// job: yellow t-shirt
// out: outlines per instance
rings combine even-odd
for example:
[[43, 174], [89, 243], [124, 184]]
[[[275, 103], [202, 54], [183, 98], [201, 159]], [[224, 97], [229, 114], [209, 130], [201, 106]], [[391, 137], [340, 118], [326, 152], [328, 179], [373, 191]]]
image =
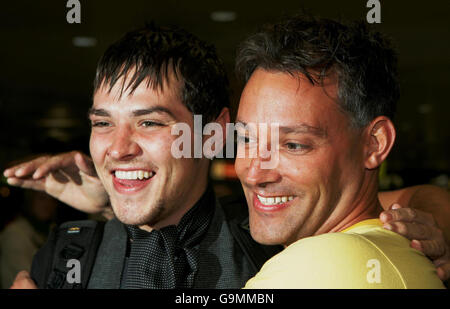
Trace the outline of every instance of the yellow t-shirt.
[[432, 262], [420, 252], [410, 247], [410, 241], [396, 233], [384, 229], [379, 219], [371, 219], [362, 221], [341, 232], [324, 234], [299, 240], [266, 262], [258, 273], [246, 283], [245, 288], [263, 289], [300, 288], [310, 288], [365, 289], [380, 288], [399, 289], [446, 288], [436, 274], [436, 270]]

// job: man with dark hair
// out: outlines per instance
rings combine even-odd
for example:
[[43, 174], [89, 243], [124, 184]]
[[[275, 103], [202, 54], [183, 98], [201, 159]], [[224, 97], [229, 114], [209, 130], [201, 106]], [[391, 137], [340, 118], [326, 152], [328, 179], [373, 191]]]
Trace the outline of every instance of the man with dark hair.
[[287, 73], [294, 75], [301, 73], [313, 84], [322, 84], [331, 73], [338, 82], [337, 97], [343, 109], [351, 115], [351, 125], [358, 127], [365, 127], [375, 116], [382, 115], [393, 118], [399, 94], [399, 86], [397, 78], [397, 55], [389, 40], [378, 32], [373, 33], [369, 31], [366, 24], [362, 22], [348, 26], [340, 22], [329, 20], [316, 20], [311, 17], [291, 18], [285, 22], [273, 25], [268, 25], [264, 30], [252, 36], [241, 44], [236, 61], [236, 70], [246, 82], [255, 70], [259, 68]]
[[120, 95], [129, 90], [128, 95], [132, 95], [139, 86], [143, 83], [150, 88], [163, 90], [165, 83], [170, 87], [170, 82], [180, 82], [178, 97], [192, 114], [203, 115], [208, 122], [216, 119], [224, 108], [229, 108], [228, 80], [223, 64], [217, 56], [213, 46], [200, 40], [190, 33], [181, 29], [159, 28], [153, 24], [149, 24], [144, 28], [128, 33], [121, 39], [108, 48], [98, 63], [94, 84], [94, 94], [102, 87], [109, 87], [109, 93], [117, 82], [121, 82]]
[[[280, 250], [279, 246], [257, 245], [248, 233], [248, 214], [242, 201], [227, 200], [219, 202], [212, 191], [208, 177], [209, 160], [205, 158], [173, 158], [170, 150], [176, 136], [172, 135], [172, 128], [178, 123], [187, 123], [192, 130], [194, 114], [202, 114], [207, 121], [219, 123], [225, 133], [225, 124], [229, 122], [227, 82], [223, 67], [212, 48], [185, 31], [173, 29], [159, 28], [151, 25], [130, 33], [109, 48], [100, 61], [97, 71], [93, 104], [89, 114], [92, 125], [90, 148], [93, 163], [86, 155], [75, 152], [37, 159], [17, 166], [5, 171], [9, 184], [45, 191], [66, 203], [86, 212], [101, 212], [107, 204], [111, 205], [116, 218], [107, 221], [87, 287], [94, 288], [240, 288], [256, 273], [265, 261]], [[410, 220], [401, 209], [388, 211], [392, 224], [407, 220], [423, 224], [424, 230], [437, 229], [433, 224], [422, 222], [427, 215], [418, 211], [415, 219]], [[435, 188], [409, 188], [399, 192], [392, 192], [383, 204], [387, 208], [394, 202], [401, 201], [406, 207], [415, 199], [400, 199], [407, 192], [410, 196], [417, 191], [434, 192]], [[63, 224], [59, 233], [79, 233], [78, 229]], [[18, 276], [16, 287], [22, 283], [32, 284], [26, 273]], [[49, 287], [47, 276], [35, 278], [39, 287]], [[35, 259], [36, 266], [45, 259], [45, 247]], [[434, 236], [426, 238], [442, 247], [443, 241]], [[58, 173], [66, 177], [66, 182], [58, 181]], [[409, 228], [402, 232], [411, 237]], [[63, 287], [73, 287], [63, 280]]]
[[[159, 28], [151, 26], [130, 33], [107, 49], [99, 63], [94, 84], [94, 103], [89, 113], [92, 126], [90, 149], [97, 174], [108, 194], [114, 213], [118, 220], [113, 221], [119, 230], [125, 225], [130, 241], [128, 250], [123, 242], [120, 249], [128, 251], [125, 261], [125, 271], [120, 280], [120, 286], [126, 288], [191, 288], [195, 286], [194, 278], [201, 263], [199, 254], [201, 240], [204, 238], [214, 214], [215, 197], [208, 185], [209, 160], [205, 158], [195, 160], [190, 158], [174, 159], [170, 150], [175, 137], [172, 133], [173, 126], [182, 122], [194, 127], [192, 114], [202, 114], [207, 121], [215, 121], [223, 124], [229, 121], [227, 81], [226, 74], [213, 48], [183, 30]], [[99, 248], [101, 254], [94, 268], [89, 287], [104, 287], [107, 281], [104, 275], [110, 268], [104, 266], [111, 261], [108, 251], [112, 248], [105, 246]]]
[[257, 242], [269, 245], [282, 244], [286, 249], [268, 261], [257, 275], [247, 283], [246, 288], [443, 288], [442, 283], [437, 276], [435, 267], [424, 255], [410, 247], [409, 242], [402, 236], [382, 228], [382, 223], [378, 218], [383, 209], [378, 198], [378, 169], [394, 145], [395, 131], [392, 119], [399, 93], [396, 56], [388, 41], [379, 34], [370, 32], [364, 24], [347, 25], [335, 21], [300, 16], [267, 27], [241, 44], [237, 58], [237, 66], [247, 82], [241, 97], [237, 118], [238, 123], [267, 123], [279, 126], [278, 144], [265, 145], [253, 132], [241, 132], [239, 148], [261, 147], [278, 152], [279, 164], [271, 170], [261, 168], [261, 163], [271, 158], [237, 158], [235, 167], [244, 189], [248, 205], [251, 235]]

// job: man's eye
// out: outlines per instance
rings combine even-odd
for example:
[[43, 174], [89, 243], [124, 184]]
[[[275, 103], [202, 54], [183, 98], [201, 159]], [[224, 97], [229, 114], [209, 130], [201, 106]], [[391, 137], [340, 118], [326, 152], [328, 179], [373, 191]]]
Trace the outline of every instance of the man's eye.
[[250, 137], [241, 135], [237, 135], [237, 143], [239, 143], [250, 144], [255, 142], [255, 139], [254, 139]]
[[240, 143], [247, 143], [249, 142], [249, 138], [245, 136], [239, 135], [237, 135], [237, 142]]
[[311, 147], [308, 145], [301, 144], [297, 143], [286, 143], [286, 146], [288, 150], [298, 151], [303, 150], [309, 150]]
[[101, 121], [97, 121], [95, 122], [91, 122], [91, 126], [94, 127], [106, 127], [110, 125], [108, 122]]
[[141, 121], [141, 126], [146, 127], [162, 126], [164, 126], [164, 124], [152, 121], [143, 121], [142, 123]]

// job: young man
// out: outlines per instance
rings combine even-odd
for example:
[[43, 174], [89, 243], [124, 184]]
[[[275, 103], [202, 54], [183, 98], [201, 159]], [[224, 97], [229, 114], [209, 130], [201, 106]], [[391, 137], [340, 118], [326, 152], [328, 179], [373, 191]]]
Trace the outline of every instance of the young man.
[[[171, 133], [178, 123], [185, 123], [194, 132], [194, 114], [202, 115], [204, 124], [214, 122], [221, 124], [225, 131], [225, 123], [229, 122], [228, 82], [223, 65], [216, 55], [214, 48], [183, 30], [150, 25], [129, 33], [108, 48], [98, 64], [94, 87], [93, 105], [88, 114], [92, 124], [90, 148], [95, 170], [79, 157], [72, 157], [83, 166], [81, 172], [72, 164], [58, 175], [68, 180], [62, 185], [54, 174], [37, 183], [47, 186], [47, 192], [70, 204], [91, 208], [109, 202], [116, 217], [105, 225], [102, 239], [86, 288], [239, 288], [259, 269], [245, 253], [252, 248], [241, 248], [235, 241], [234, 236], [226, 222], [225, 215], [230, 220], [243, 211], [238, 209], [226, 214], [216, 198], [208, 180], [209, 159], [188, 157], [177, 159], [172, 155], [171, 146], [178, 136]], [[33, 278], [41, 288], [61, 288], [72, 287], [61, 274], [64, 270], [64, 265], [51, 273], [42, 273], [54, 245], [50, 242], [35, 257]], [[70, 233], [71, 228], [63, 225], [56, 233]], [[93, 226], [77, 226], [74, 230], [87, 230]], [[236, 224], [236, 228], [248, 233]], [[194, 143], [194, 134], [189, 142]], [[266, 257], [277, 251], [272, 250]]]
[[268, 261], [257, 275], [247, 283], [246, 288], [442, 288], [443, 284], [438, 277], [434, 265], [421, 253], [411, 248], [408, 241], [399, 235], [383, 228], [378, 217], [383, 210], [378, 197], [378, 168], [388, 155], [395, 141], [395, 128], [391, 121], [399, 95], [395, 54], [388, 42], [378, 33], [372, 33], [363, 25], [345, 25], [331, 20], [297, 17], [266, 28], [245, 41], [238, 52], [237, 63], [247, 82], [241, 97], [237, 118], [238, 123], [279, 125], [279, 137], [275, 144], [268, 138], [262, 139], [252, 130], [238, 132], [241, 148], [271, 149], [271, 156], [278, 155], [278, 164], [273, 169], [262, 169], [261, 164], [271, 157], [237, 158], [235, 166], [247, 199], [251, 235], [257, 242], [269, 245], [282, 244], [286, 249]]
[[[89, 111], [93, 127], [90, 146], [93, 165], [86, 156], [76, 152], [50, 157], [43, 157], [5, 171], [10, 184], [42, 190], [77, 208], [91, 212], [102, 211], [109, 199], [117, 218], [108, 222], [89, 282], [88, 288], [144, 288], [171, 287], [240, 288], [255, 273], [266, 259], [279, 251], [278, 247], [257, 246], [250, 238], [245, 227], [247, 215], [243, 204], [222, 207], [208, 188], [208, 170], [209, 160], [188, 158], [174, 159], [169, 152], [175, 137], [170, 130], [176, 123], [185, 122], [192, 128], [194, 114], [201, 114], [209, 121], [219, 122], [225, 131], [225, 123], [229, 121], [225, 74], [213, 51], [191, 35], [183, 31], [154, 28], [148, 28], [131, 33], [108, 49], [98, 66], [93, 108]], [[396, 209], [392, 222], [405, 219], [404, 213]], [[387, 208], [400, 197], [394, 192], [394, 197], [386, 199]], [[67, 181], [59, 183], [57, 173], [63, 173]], [[17, 282], [31, 282], [22, 273]], [[414, 192], [429, 188], [412, 188], [406, 191]], [[39, 286], [45, 287], [45, 283], [39, 281]], [[419, 219], [426, 216], [419, 212]], [[430, 224], [425, 229], [435, 228]]]

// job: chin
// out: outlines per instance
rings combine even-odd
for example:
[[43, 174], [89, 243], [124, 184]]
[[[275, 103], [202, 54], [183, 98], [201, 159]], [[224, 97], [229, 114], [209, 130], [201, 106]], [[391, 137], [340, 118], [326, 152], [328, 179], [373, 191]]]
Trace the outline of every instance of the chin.
[[250, 226], [251, 235], [254, 240], [259, 243], [263, 245], [281, 245], [285, 243], [285, 238], [277, 233], [276, 233], [269, 231], [260, 231], [257, 229], [253, 228], [253, 230]]
[[146, 216], [144, 215], [137, 215], [117, 214], [116, 216], [118, 220], [127, 225], [132, 225], [137, 226], [146, 225], [151, 226], [155, 225], [158, 221], [157, 215], [153, 215], [151, 214]]
[[117, 219], [121, 222], [127, 225], [142, 225], [144, 220], [143, 220], [138, 216], [119, 210], [113, 208], [114, 213]]
[[156, 208], [150, 209], [146, 211], [140, 207], [134, 204], [120, 203], [119, 205], [112, 203], [113, 212], [118, 220], [125, 224], [130, 225], [151, 225], [155, 221], [156, 221], [159, 216], [162, 209]]
[[116, 218], [121, 222], [124, 224], [129, 225], [142, 225], [144, 224], [144, 220], [140, 220], [137, 218], [132, 217], [119, 213], [115, 212]]

